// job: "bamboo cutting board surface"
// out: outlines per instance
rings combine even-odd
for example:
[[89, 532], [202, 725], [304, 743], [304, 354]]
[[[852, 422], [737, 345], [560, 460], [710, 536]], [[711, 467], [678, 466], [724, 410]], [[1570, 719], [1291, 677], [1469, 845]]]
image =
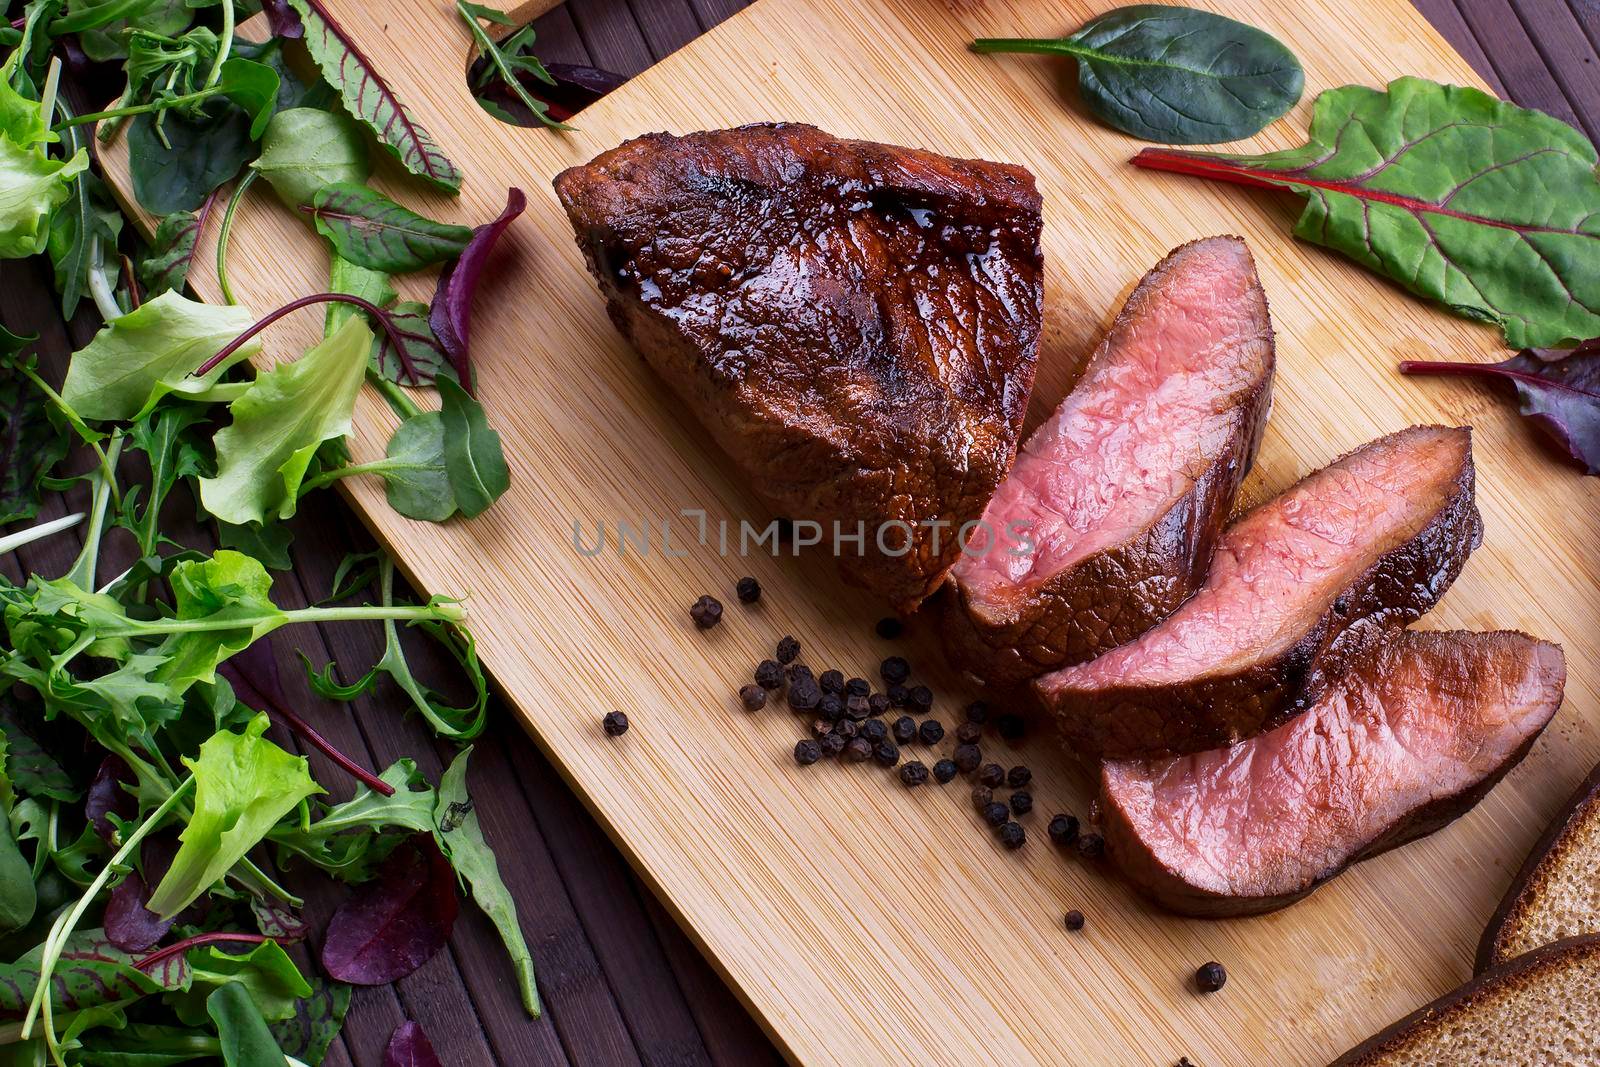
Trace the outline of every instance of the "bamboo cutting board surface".
[[[478, 298], [472, 340], [481, 396], [505, 442], [514, 486], [484, 517], [436, 528], [396, 516], [376, 482], [347, 486], [355, 505], [423, 591], [471, 594], [472, 625], [487, 665], [536, 738], [786, 1051], [801, 1063], [1171, 1064], [1184, 1054], [1199, 1064], [1316, 1064], [1465, 978], [1480, 929], [1525, 851], [1567, 790], [1600, 755], [1597, 659], [1600, 487], [1552, 459], [1502, 399], [1472, 384], [1398, 377], [1399, 358], [1486, 358], [1498, 352], [1495, 332], [1450, 317], [1329, 253], [1289, 238], [1299, 199], [1135, 170], [1126, 163], [1139, 144], [1086, 118], [1065, 65], [1036, 57], [976, 57], [964, 49], [971, 37], [1067, 33], [1097, 11], [1084, 0], [763, 0], [581, 114], [571, 135], [505, 127], [478, 109], [465, 89], [468, 35], [444, 0], [329, 0], [329, 7], [468, 178], [457, 201], [385, 172], [378, 183], [419, 210], [470, 224], [495, 216], [511, 183], [531, 197]], [[1129, 288], [1168, 248], [1208, 233], [1239, 232], [1255, 251], [1279, 334], [1276, 408], [1246, 495], [1255, 502], [1358, 443], [1416, 421], [1474, 423], [1486, 541], [1426, 626], [1516, 627], [1566, 643], [1571, 673], [1566, 707], [1529, 758], [1471, 815], [1434, 837], [1358, 867], [1294, 908], [1250, 921], [1202, 922], [1161, 916], [1104, 871], [1058, 855], [1043, 832], [1054, 811], [1087, 812], [1086, 783], [1043, 735], [1014, 751], [987, 741], [986, 758], [1032, 764], [1038, 781], [1027, 849], [1005, 853], [974, 817], [962, 782], [909, 791], [875, 765], [795, 767], [789, 752], [803, 727], [782, 709], [745, 716], [733, 692], [782, 633], [799, 637], [807, 663], [871, 676], [880, 657], [903, 652], [939, 695], [936, 716], [953, 728], [967, 694], [941, 670], [931, 620], [892, 645], [871, 635], [882, 606], [840, 584], [825, 557], [728, 559], [692, 544], [692, 519], [672, 528], [681, 557], [577, 553], [573, 523], [661, 520], [701, 507], [711, 522], [770, 518], [609, 323], [549, 184], [554, 174], [632, 136], [783, 119], [810, 121], [834, 133], [1028, 165], [1045, 195], [1046, 317], [1030, 430], [1059, 400]], [[1377, 85], [1404, 73], [1482, 84], [1405, 0], [1241, 0], [1207, 5], [1275, 32], [1307, 66], [1305, 101], [1248, 146], [1269, 150], [1301, 142], [1316, 91], [1351, 81]], [[242, 208], [229, 259], [232, 288], [258, 313], [325, 286], [327, 255], [307, 228], [262, 191]], [[380, 458], [394, 419], [370, 390], [358, 409], [355, 460]], [[266, 334], [269, 358], [292, 358], [318, 337], [322, 315], [308, 311]], [[708, 634], [693, 630], [685, 608], [704, 591], [725, 601], [725, 623]], [[1228, 988], [1202, 999], [1187, 984], [1195, 966], [1212, 958], [1227, 964]], [[207, 236], [193, 283], [205, 299], [219, 299]], [[738, 604], [731, 584], [751, 572], [767, 591], [755, 610]], [[619, 707], [635, 724], [623, 739], [605, 738], [598, 720]], [[542, 982], [563, 981], [557, 951], [535, 944]], [[1070, 907], [1087, 913], [1087, 929], [1068, 934], [1060, 917]], [[407, 295], [425, 299], [431, 279], [407, 279]], [[106, 163], [127, 188], [119, 146]]]

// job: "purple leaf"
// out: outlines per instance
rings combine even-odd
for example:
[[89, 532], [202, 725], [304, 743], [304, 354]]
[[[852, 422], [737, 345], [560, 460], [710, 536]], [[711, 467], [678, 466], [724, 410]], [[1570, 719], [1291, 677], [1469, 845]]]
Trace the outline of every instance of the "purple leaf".
[[385, 861], [376, 878], [358, 888], [336, 911], [329, 922], [321, 954], [323, 967], [332, 978], [358, 985], [381, 985], [411, 974], [446, 945], [459, 909], [455, 875], [430, 835], [416, 834]]
[[118, 948], [129, 953], [143, 952], [161, 939], [174, 923], [175, 919], [162, 919], [145, 906], [151, 894], [151, 885], [160, 881], [177, 852], [178, 844], [167, 835], [147, 839], [141, 851], [143, 872], [134, 870], [112, 891], [105, 910], [103, 925], [108, 940]]
[[442, 1067], [442, 1064], [421, 1025], [409, 1019], [396, 1028], [385, 1050], [382, 1067]]
[[1489, 364], [1424, 361], [1404, 361], [1399, 368], [1407, 374], [1437, 374], [1492, 378], [1511, 382], [1517, 391], [1521, 413], [1531, 419], [1590, 475], [1600, 474], [1600, 338], [1588, 340], [1571, 350], [1528, 349], [1505, 361]]
[[291, 8], [286, 0], [262, 0], [262, 9], [268, 21], [269, 29], [274, 38], [299, 39], [304, 36], [304, 26], [298, 14]]
[[119, 756], [109, 755], [99, 765], [89, 787], [85, 802], [85, 817], [92, 824], [97, 835], [107, 842], [111, 841], [116, 830], [107, 815], [116, 814], [122, 821], [133, 821], [138, 815], [137, 799], [124, 787], [124, 783], [132, 784], [135, 777], [131, 769]]
[[521, 188], [508, 188], [506, 206], [497, 220], [474, 228], [472, 237], [460, 257], [444, 269], [430, 309], [429, 321], [435, 335], [450, 358], [462, 387], [471, 395], [473, 390], [468, 352], [471, 308], [474, 292], [494, 246], [513, 220], [525, 210], [526, 198]]

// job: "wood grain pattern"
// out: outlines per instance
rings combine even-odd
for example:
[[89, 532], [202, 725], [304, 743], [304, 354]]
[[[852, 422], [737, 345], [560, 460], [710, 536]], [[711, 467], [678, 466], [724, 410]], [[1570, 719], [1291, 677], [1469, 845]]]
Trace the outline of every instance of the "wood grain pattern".
[[[410, 204], [462, 222], [491, 217], [509, 180], [526, 186], [532, 202], [473, 326], [483, 396], [507, 441], [516, 484], [497, 509], [471, 523], [429, 528], [393, 516], [376, 486], [353, 486], [354, 503], [426, 591], [468, 591], [484, 657], [542, 745], [791, 1056], [809, 1062], [1153, 1063], [1158, 1061], [1315, 1063], [1464, 978], [1478, 932], [1509, 870], [1598, 749], [1595, 654], [1579, 641], [1596, 630], [1596, 488], [1549, 457], [1498, 400], [1476, 386], [1398, 380], [1397, 358], [1494, 353], [1496, 336], [1428, 308], [1333, 256], [1289, 240], [1293, 201], [1128, 169], [1133, 142], [1091, 124], [1059, 88], [1064, 70], [1043, 60], [968, 56], [970, 37], [1068, 28], [1092, 13], [1088, 3], [764, 0], [585, 112], [581, 132], [562, 138], [501, 127], [472, 104], [459, 77], [469, 47], [463, 28], [435, 3], [330, 4], [469, 177], [458, 202], [392, 183]], [[1170, 246], [1209, 232], [1242, 232], [1259, 257], [1281, 340], [1277, 410], [1249, 491], [1258, 498], [1354, 444], [1414, 420], [1475, 423], [1487, 541], [1430, 623], [1520, 627], [1567, 643], [1572, 669], [1568, 706], [1533, 756], [1468, 819], [1433, 839], [1368, 864], [1287, 913], [1223, 925], [1159, 917], [1099, 871], [1065, 862], [1038, 839], [1020, 855], [1004, 854], [977, 826], [960, 788], [902, 791], [881, 772], [826, 764], [799, 772], [786, 755], [798, 731], [782, 712], [743, 717], [731, 692], [779, 633], [795, 632], [813, 664], [865, 670], [887, 651], [868, 629], [880, 608], [837, 584], [829, 560], [577, 556], [571, 522], [666, 517], [696, 506], [715, 519], [766, 518], [610, 328], [548, 186], [550, 175], [631, 135], [778, 118], [812, 120], [832, 132], [1028, 164], [1046, 192], [1047, 320], [1033, 423], [1057, 401], [1126, 288]], [[1265, 149], [1296, 142], [1317, 89], [1409, 73], [1477, 82], [1413, 9], [1395, 0], [1347, 8], [1332, 0], [1286, 6], [1251, 0], [1224, 9], [1282, 35], [1308, 62], [1308, 101], [1256, 140]], [[247, 205], [234, 247], [284, 250], [231, 263], [234, 287], [264, 306], [323, 286], [326, 257], [299, 223], [260, 196]], [[760, 610], [738, 610], [712, 635], [694, 632], [683, 609], [702, 590], [725, 591], [745, 571], [769, 589]], [[1064, 760], [1038, 744], [1027, 752], [1039, 778], [1035, 839], [1051, 810], [1085, 807], [1081, 784]], [[392, 421], [375, 398], [365, 399], [352, 445], [358, 461], [379, 455]], [[1229, 990], [1201, 1002], [1185, 985], [1195, 964], [1213, 957], [1229, 964]], [[321, 317], [309, 315], [268, 335], [274, 358], [309, 345]], [[636, 728], [618, 743], [603, 738], [597, 718], [612, 706], [628, 709]], [[1058, 924], [1066, 907], [1086, 910], [1090, 928], [1071, 937]], [[932, 634], [908, 642], [918, 665], [936, 661]], [[947, 722], [960, 690], [934, 672]]]

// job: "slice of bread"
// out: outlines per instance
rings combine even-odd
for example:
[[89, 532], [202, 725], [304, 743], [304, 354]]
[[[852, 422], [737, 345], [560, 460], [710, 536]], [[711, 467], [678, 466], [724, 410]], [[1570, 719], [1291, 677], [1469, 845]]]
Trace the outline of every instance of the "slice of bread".
[[1533, 849], [1490, 922], [1478, 949], [1476, 969], [1480, 973], [1495, 965], [1562, 938], [1600, 933], [1600, 766], [1595, 768], [1574, 794]]
[[1331, 1067], [1591, 1067], [1600, 1062], [1600, 936], [1587, 936], [1555, 942], [1494, 967], [1344, 1054]]

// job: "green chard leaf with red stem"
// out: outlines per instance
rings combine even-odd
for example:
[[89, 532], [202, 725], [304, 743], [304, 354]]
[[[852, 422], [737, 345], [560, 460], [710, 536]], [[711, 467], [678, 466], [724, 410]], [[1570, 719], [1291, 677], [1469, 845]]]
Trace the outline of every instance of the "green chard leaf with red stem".
[[1419, 295], [1443, 302], [1459, 314], [1499, 325], [1511, 347], [1564, 346], [1600, 333], [1600, 186], [1595, 146], [1579, 131], [1548, 115], [1504, 102], [1478, 90], [1407, 77], [1391, 82], [1385, 91], [1351, 85], [1323, 93], [1315, 102], [1308, 144], [1298, 148], [1256, 156], [1146, 149], [1133, 159], [1136, 165], [1260, 187], [1293, 190], [1309, 198], [1294, 230], [1300, 238], [1338, 250]]

